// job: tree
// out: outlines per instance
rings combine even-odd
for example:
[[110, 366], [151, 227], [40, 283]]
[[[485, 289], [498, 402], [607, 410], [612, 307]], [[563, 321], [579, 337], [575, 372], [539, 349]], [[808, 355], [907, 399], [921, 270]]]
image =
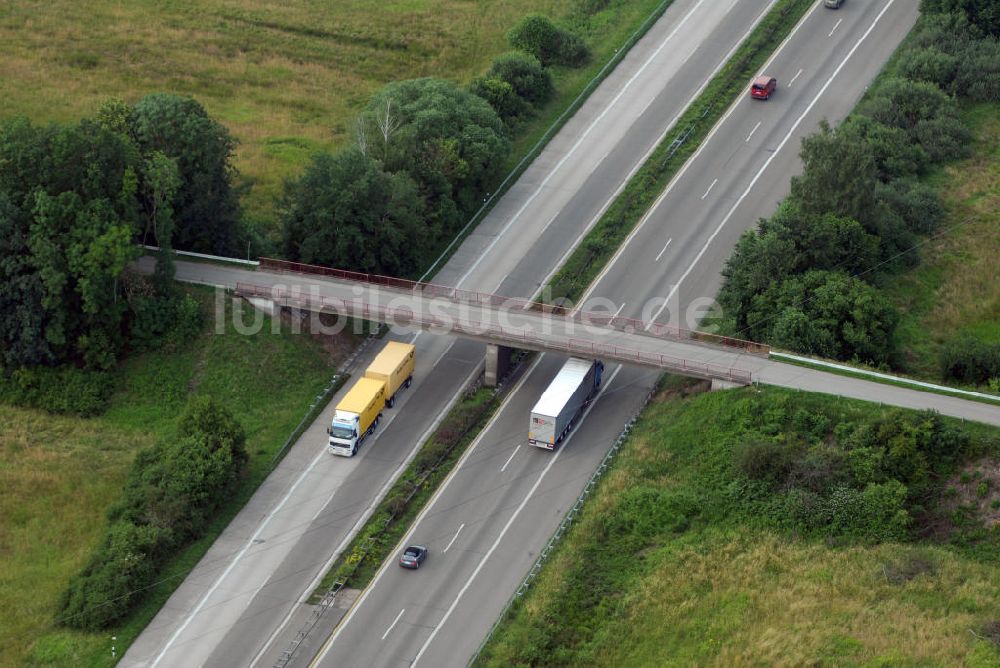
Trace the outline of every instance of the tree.
[[841, 272], [829, 271], [810, 271], [800, 276], [793, 276], [776, 283], [752, 299], [746, 317], [749, 337], [801, 352], [845, 360], [854, 359], [875, 364], [888, 363], [896, 353], [895, 330], [900, 317], [886, 297], [874, 287]]
[[482, 196], [497, 178], [510, 148], [502, 123], [496, 113], [484, 100], [446, 81], [430, 78], [393, 82], [373, 97], [362, 116], [368, 137], [366, 154], [380, 161], [387, 173], [405, 172], [412, 177], [426, 203], [428, 220], [432, 228], [439, 228], [442, 233], [450, 232], [463, 215], [470, 215], [478, 208]]
[[994, 0], [921, 0], [921, 12], [926, 13], [946, 13], [963, 15], [967, 19], [985, 33], [996, 36], [1000, 36], [1000, 5]]
[[518, 96], [534, 106], [541, 106], [550, 100], [554, 92], [554, 88], [550, 72], [545, 68], [537, 58], [526, 53], [516, 52], [510, 52], [499, 56], [494, 60], [486, 76], [493, 77], [509, 83]]
[[573, 66], [581, 65], [589, 56], [589, 52], [585, 44], [574, 34], [559, 28], [544, 14], [533, 13], [526, 16], [507, 33], [507, 38], [512, 47], [525, 52], [533, 56], [546, 66], [555, 64]]
[[181, 185], [181, 181], [176, 161], [159, 151], [155, 151], [143, 162], [141, 196], [146, 220], [146, 227], [143, 237], [143, 245], [147, 240], [147, 235], [151, 232], [156, 244], [159, 248], [154, 276], [154, 281], [160, 294], [172, 293], [172, 283], [174, 276], [173, 251], [174, 216], [172, 204]]
[[3, 229], [4, 260], [0, 265], [0, 299], [4, 304], [4, 365], [16, 366], [74, 360], [92, 368], [108, 368], [114, 361], [118, 351], [123, 305], [117, 298], [117, 278], [136, 251], [132, 244], [136, 228], [136, 156], [135, 148], [116, 134], [93, 122], [36, 128], [21, 118], [0, 127], [0, 225]]
[[[840, 270], [852, 274], [868, 271], [876, 265], [878, 257], [878, 239], [864, 230], [858, 222], [830, 214], [823, 215], [802, 213], [794, 204], [786, 202], [770, 220], [760, 220], [758, 230], [745, 232], [723, 269], [724, 284], [719, 293], [719, 300], [726, 312], [732, 315], [740, 328], [746, 327], [748, 309], [754, 298], [787, 277], [813, 269], [828, 270]], [[794, 315], [790, 315], [783, 327], [791, 328]]]
[[219, 254], [233, 253], [240, 215], [238, 200], [232, 185], [236, 172], [230, 161], [236, 144], [226, 128], [210, 118], [202, 106], [192, 98], [165, 94], [152, 94], [144, 97], [135, 104], [128, 121], [130, 133], [148, 161], [157, 152], [175, 161], [180, 183], [171, 202], [175, 223], [173, 244], [176, 248]]
[[439, 232], [421, 222], [422, 203], [415, 183], [406, 173], [386, 174], [372, 158], [355, 149], [333, 155], [318, 154], [298, 181], [287, 184], [282, 209], [285, 256], [305, 262], [361, 271], [397, 275], [410, 275], [422, 266], [429, 243]]
[[791, 186], [792, 196], [805, 213], [825, 214], [831, 213], [864, 223], [877, 205], [872, 188], [877, 176], [877, 167], [872, 149], [867, 143], [855, 141], [853, 137], [833, 130], [824, 120], [818, 133], [803, 139], [801, 155], [804, 165], [802, 176], [792, 177]]
[[900, 128], [892, 128], [863, 115], [856, 114], [851, 116], [840, 125], [838, 132], [848, 141], [862, 143], [870, 147], [876, 168], [875, 176], [879, 181], [888, 182], [895, 178], [920, 174], [929, 163], [931, 158], [919, 144], [914, 143], [908, 132]]

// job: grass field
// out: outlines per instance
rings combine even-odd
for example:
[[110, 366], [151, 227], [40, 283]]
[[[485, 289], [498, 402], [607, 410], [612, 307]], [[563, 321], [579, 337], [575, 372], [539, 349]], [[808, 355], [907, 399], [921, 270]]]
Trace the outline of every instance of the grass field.
[[[525, 14], [536, 11], [574, 22], [576, 0], [357, 0], [278, 2], [271, 0], [174, 0], [124, 3], [117, 0], [94, 0], [90, 2], [9, 0], [0, 5], [0, 95], [5, 101], [0, 116], [25, 115], [37, 122], [72, 121], [93, 114], [104, 99], [115, 95], [133, 101], [148, 93], [162, 91], [193, 95], [240, 140], [235, 163], [252, 190], [243, 201], [250, 221], [273, 233], [274, 202], [284, 178], [297, 174], [312, 152], [342, 144], [352, 138], [352, 119], [372, 93], [390, 81], [425, 76], [441, 77], [464, 83], [486, 70], [494, 57], [508, 49], [504, 33]], [[595, 61], [604, 61], [660, 0], [641, 0], [602, 14], [587, 23], [587, 39], [594, 45]], [[558, 84], [561, 93], [579, 90], [585, 82], [577, 71]]]
[[903, 275], [886, 277], [884, 288], [903, 313], [899, 334], [907, 372], [935, 380], [941, 379], [938, 363], [941, 345], [963, 330], [987, 341], [1000, 342], [1000, 283], [997, 279], [996, 261], [1000, 254], [1000, 105], [983, 103], [966, 108], [961, 116], [973, 131], [973, 155], [968, 159], [948, 166], [935, 175], [932, 181], [942, 195], [947, 207], [948, 215], [943, 227], [947, 231], [921, 248], [921, 265]]
[[[710, 393], [680, 398], [675, 389], [661, 395], [647, 408], [618, 458], [526, 595], [515, 603], [476, 665], [617, 666], [847, 665], [851, 666], [1000, 665], [1000, 647], [986, 638], [1000, 629], [1000, 561], [994, 548], [979, 551], [945, 541], [871, 544], [840, 539], [805, 538], [767, 526], [769, 522], [753, 512], [732, 512], [745, 483], [729, 474], [740, 445], [764, 437], [777, 443], [792, 442], [791, 433], [772, 428], [802, 409], [830, 417], [829, 428], [850, 420], [872, 418], [884, 409], [864, 403], [769, 388]], [[998, 454], [1000, 435], [997, 429], [967, 425], [980, 453]]]
[[51, 665], [111, 665], [110, 636], [117, 633], [119, 651], [139, 632], [213, 540], [211, 534], [180, 556], [167, 570], [167, 578], [125, 628], [93, 634], [66, 631], [53, 626], [58, 597], [68, 581], [86, 561], [104, 529], [106, 508], [117, 498], [135, 453], [173, 431], [176, 417], [191, 394], [212, 395], [230, 408], [246, 430], [251, 467], [240, 495], [227, 506], [211, 532], [220, 531], [266, 474], [271, 458], [302, 417], [311, 401], [330, 380], [339, 351], [328, 349], [307, 335], [292, 335], [286, 326], [280, 334], [271, 334], [268, 321], [260, 335], [237, 335], [229, 325], [226, 335], [214, 335], [213, 292], [199, 289], [193, 292], [204, 302], [209, 318], [202, 336], [182, 351], [166, 351], [134, 356], [120, 372], [120, 388], [106, 414], [93, 420], [53, 416], [37, 411], [0, 406], [0, 578], [0, 666]]

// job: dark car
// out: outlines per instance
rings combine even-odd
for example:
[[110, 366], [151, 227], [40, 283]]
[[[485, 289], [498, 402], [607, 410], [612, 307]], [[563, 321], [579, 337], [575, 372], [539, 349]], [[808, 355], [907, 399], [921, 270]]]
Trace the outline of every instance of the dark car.
[[399, 563], [401, 567], [412, 569], [418, 569], [427, 556], [428, 551], [426, 547], [418, 545], [411, 545], [406, 548], [400, 558]]
[[777, 86], [777, 80], [771, 76], [762, 75], [756, 78], [752, 83], [750, 92], [753, 98], [767, 100], [774, 93]]

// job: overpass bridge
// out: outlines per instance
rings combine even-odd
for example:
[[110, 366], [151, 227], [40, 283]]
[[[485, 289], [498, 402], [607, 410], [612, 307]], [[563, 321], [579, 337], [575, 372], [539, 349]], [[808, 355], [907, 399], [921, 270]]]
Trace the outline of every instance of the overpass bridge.
[[[615, 360], [733, 384], [761, 383], [921, 410], [930, 409], [954, 417], [1000, 426], [1000, 405], [986, 400], [978, 401], [827, 372], [769, 358], [767, 346], [605, 314], [561, 309], [516, 299], [379, 276], [349, 272], [262, 258], [257, 268], [177, 261], [176, 280], [230, 289], [246, 298], [263, 299], [294, 308], [330, 312], [424, 329], [433, 332], [487, 341], [487, 375], [505, 347], [516, 347]], [[138, 271], [152, 273], [155, 259], [148, 256], [137, 261]]]
[[[688, 376], [745, 385], [753, 381], [751, 358], [766, 359], [770, 347], [748, 341], [687, 330], [665, 324], [585, 310], [563, 308], [526, 300], [414, 281], [262, 258], [259, 269], [275, 274], [293, 274], [300, 278], [294, 282], [237, 281], [234, 290], [238, 296], [303, 310], [334, 313], [355, 318], [481, 340], [492, 346], [569, 354], [657, 368]], [[487, 358], [487, 376], [491, 375], [490, 362], [503, 357], [502, 351], [489, 351]], [[303, 276], [320, 276], [323, 281], [301, 282]]]

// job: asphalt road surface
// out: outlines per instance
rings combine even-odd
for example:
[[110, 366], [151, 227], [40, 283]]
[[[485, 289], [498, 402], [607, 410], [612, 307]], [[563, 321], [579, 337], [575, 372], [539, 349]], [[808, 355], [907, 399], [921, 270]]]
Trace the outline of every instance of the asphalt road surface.
[[[559, 361], [548, 355], [530, 372], [424, 512], [406, 539], [430, 546], [430, 556], [421, 571], [402, 571], [390, 559], [322, 649], [314, 664], [325, 666], [465, 665], [620, 428], [624, 417], [641, 404], [656, 375], [640, 369], [608, 368], [606, 386], [587, 418], [556, 453], [539, 451], [524, 445], [527, 410], [554, 374]], [[788, 177], [799, 169], [797, 154], [800, 138], [814, 131], [822, 117], [837, 122], [849, 111], [916, 20], [917, 3], [903, 0], [880, 0], [876, 2], [850, 2], [834, 12], [817, 5], [764, 69], [779, 80], [779, 93], [766, 103], [743, 99], [734, 106], [601, 277], [592, 293], [616, 302], [624, 314], [645, 319], [656, 316], [686, 327], [694, 324], [704, 303], [719, 286], [719, 271], [740, 233], [771, 212], [788, 190]]]
[[[479, 371], [483, 356], [483, 344], [423, 334], [417, 340], [417, 362], [414, 385], [388, 414], [381, 430], [353, 460], [326, 455], [324, 431], [338, 397], [308, 430], [126, 653], [122, 666], [224, 666], [271, 665], [297, 631], [299, 604], [369, 512], [385, 488], [404, 467], [468, 379]], [[586, 102], [435, 277], [438, 282], [525, 297], [531, 297], [675, 121], [773, 1], [769, 0], [677, 0]], [[607, 417], [609, 434], [620, 428], [625, 409]], [[594, 467], [581, 446], [577, 455], [562, 458]], [[622, 405], [631, 409], [638, 394], [622, 393]], [[537, 377], [524, 389], [529, 395], [539, 389]], [[549, 530], [548, 524], [537, 529], [539, 538]]]

